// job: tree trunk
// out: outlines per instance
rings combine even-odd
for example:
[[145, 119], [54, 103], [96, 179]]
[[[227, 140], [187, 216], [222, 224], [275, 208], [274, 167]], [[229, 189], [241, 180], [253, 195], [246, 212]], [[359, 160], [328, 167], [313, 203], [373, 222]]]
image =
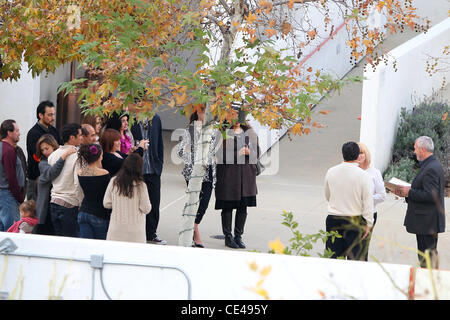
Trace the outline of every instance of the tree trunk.
[[[179, 235], [178, 245], [183, 246], [192, 246], [195, 219], [199, 204], [199, 197], [201, 189], [203, 177], [206, 171], [206, 167], [213, 129], [213, 118], [208, 105], [205, 110], [205, 118], [200, 140], [200, 144], [196, 151], [194, 158], [194, 165], [187, 189], [188, 199], [184, 207], [182, 217], [182, 226]], [[223, 39], [220, 58], [220, 62], [229, 62], [231, 57], [232, 50], [238, 30], [238, 27], [232, 23], [230, 29], [222, 34]], [[237, 25], [241, 24], [244, 18], [244, 1], [241, 0], [234, 3], [234, 13], [230, 21], [235, 21]]]
[[194, 159], [194, 165], [188, 185], [186, 193], [188, 194], [188, 198], [183, 210], [182, 219], [182, 226], [179, 235], [178, 245], [187, 247], [192, 245], [195, 219], [199, 205], [199, 199], [203, 178], [206, 171], [206, 168], [213, 130], [213, 121], [211, 112], [206, 107], [205, 114], [205, 119], [203, 124], [199, 141], [193, 141], [198, 145], [195, 152]]

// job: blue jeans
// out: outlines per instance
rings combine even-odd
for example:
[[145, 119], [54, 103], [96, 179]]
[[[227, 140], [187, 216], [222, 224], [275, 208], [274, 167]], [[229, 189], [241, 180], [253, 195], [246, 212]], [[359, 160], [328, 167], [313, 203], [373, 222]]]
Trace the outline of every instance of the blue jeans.
[[9, 189], [0, 189], [0, 231], [7, 231], [12, 225], [16, 221], [20, 220], [19, 204], [11, 193]]
[[59, 236], [78, 237], [79, 229], [77, 220], [78, 212], [78, 207], [68, 208], [58, 205], [54, 203], [50, 203], [50, 213], [51, 219], [54, 229], [55, 235]]
[[107, 233], [109, 225], [109, 221], [98, 217], [92, 214], [80, 211], [78, 214], [78, 222], [80, 230], [79, 238], [83, 238], [94, 239], [99, 239], [106, 240]]

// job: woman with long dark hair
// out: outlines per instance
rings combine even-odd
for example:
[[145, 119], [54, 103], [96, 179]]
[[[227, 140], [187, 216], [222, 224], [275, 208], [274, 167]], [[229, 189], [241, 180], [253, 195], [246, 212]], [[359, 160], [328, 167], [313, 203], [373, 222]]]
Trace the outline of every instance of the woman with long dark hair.
[[[257, 161], [259, 154], [258, 138], [255, 132], [245, 121], [244, 116], [240, 110], [240, 120], [232, 125], [232, 129], [227, 131], [227, 139], [225, 139], [217, 153], [217, 180], [215, 192], [216, 201], [215, 206], [215, 210], [221, 210], [222, 228], [225, 238], [225, 245], [231, 248], [244, 248], [246, 247], [242, 240], [242, 236], [247, 216], [247, 207], [252, 207], [256, 206], [256, 200], [257, 188], [256, 183], [257, 167]], [[234, 232], [234, 238], [232, 234], [232, 209], [236, 209]]]
[[[196, 152], [200, 141], [202, 128], [204, 120], [204, 108], [200, 111], [196, 111], [191, 115], [189, 124], [185, 131], [179, 144], [178, 155], [185, 163], [182, 173], [188, 186], [192, 174]], [[216, 183], [216, 167], [214, 151], [216, 136], [213, 132], [211, 139], [211, 141], [205, 174], [202, 181], [201, 190], [199, 197], [199, 204], [194, 225], [193, 246], [203, 248], [204, 246], [200, 236], [199, 228], [198, 227], [207, 209], [211, 197], [212, 191]]]
[[124, 161], [121, 168], [115, 177], [113, 177], [109, 183], [103, 201], [104, 208], [112, 208], [111, 216], [107, 236], [107, 240], [125, 241], [146, 243], [146, 214], [150, 212], [151, 206], [146, 185], [143, 178], [142, 171], [143, 162], [142, 157], [135, 153], [131, 153]]
[[[110, 210], [104, 208], [102, 204], [105, 192], [111, 177], [108, 171], [102, 168], [103, 151], [100, 145], [96, 144], [84, 144], [80, 146], [78, 153], [78, 158], [80, 162], [81, 169], [78, 170], [78, 177], [79, 183], [84, 193], [84, 197], [78, 215], [78, 222], [80, 230], [79, 238], [102, 239], [106, 239], [109, 222]], [[85, 163], [85, 166], [81, 166], [81, 163]]]

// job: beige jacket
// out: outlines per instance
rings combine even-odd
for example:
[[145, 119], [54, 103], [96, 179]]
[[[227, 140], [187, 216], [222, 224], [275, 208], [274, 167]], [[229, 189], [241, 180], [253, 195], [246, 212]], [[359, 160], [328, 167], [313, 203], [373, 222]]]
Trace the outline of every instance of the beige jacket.
[[352, 163], [345, 162], [333, 167], [328, 170], [325, 179], [325, 196], [328, 203], [328, 212], [330, 215], [343, 216], [355, 216], [362, 215], [366, 220], [368, 225], [372, 226], [374, 221], [373, 212], [373, 185], [369, 174], [359, 167], [357, 163]]
[[125, 241], [146, 243], [146, 215], [151, 211], [151, 206], [146, 185], [144, 182], [135, 185], [133, 197], [129, 198], [119, 194], [117, 187], [114, 186], [115, 176], [110, 181], [106, 190], [103, 202], [104, 207], [112, 210], [107, 236], [107, 240]]
[[[59, 176], [52, 181], [51, 198], [57, 198], [65, 201], [74, 206], [80, 206], [84, 196], [84, 194], [78, 180], [78, 173], [79, 165], [77, 152], [68, 156], [65, 161], [63, 168], [60, 173]], [[51, 167], [60, 159], [62, 155], [68, 148], [72, 148], [72, 146], [66, 146], [62, 145], [48, 157], [48, 163]]]

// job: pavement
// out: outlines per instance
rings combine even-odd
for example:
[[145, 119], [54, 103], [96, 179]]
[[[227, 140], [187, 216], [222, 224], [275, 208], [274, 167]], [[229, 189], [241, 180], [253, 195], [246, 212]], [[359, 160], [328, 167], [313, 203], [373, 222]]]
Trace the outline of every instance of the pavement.
[[[318, 121], [324, 124], [324, 128], [315, 129], [308, 135], [292, 137], [284, 136], [277, 144], [279, 151], [279, 171], [273, 175], [257, 177], [258, 194], [257, 199], [258, 207], [248, 209], [248, 216], [243, 237], [248, 249], [232, 249], [225, 247], [221, 229], [220, 210], [214, 210], [215, 197], [213, 192], [208, 209], [200, 225], [200, 230], [205, 249], [242, 250], [269, 252], [268, 242], [278, 239], [287, 246], [293, 234], [283, 224], [282, 210], [291, 211], [299, 225], [299, 231], [305, 235], [325, 230], [325, 221], [327, 214], [327, 203], [324, 197], [323, 179], [327, 170], [342, 161], [340, 148], [345, 141], [359, 141], [362, 87], [362, 83], [354, 83], [345, 87], [340, 94], [333, 94], [331, 98], [324, 100], [314, 108], [313, 121]], [[417, 259], [415, 235], [407, 233], [403, 224], [407, 206], [403, 199], [399, 199], [388, 193], [386, 201], [378, 206], [378, 219], [373, 234], [369, 252], [369, 261], [377, 261], [390, 263], [416, 265]], [[168, 241], [168, 245], [178, 245], [178, 233], [181, 227], [181, 214], [186, 200], [185, 189], [186, 185], [181, 173], [183, 165], [171, 161], [177, 141], [171, 141], [171, 131], [164, 131], [165, 163], [162, 178], [160, 216], [158, 236]], [[426, 1], [415, 1], [421, 9], [420, 13], [430, 17], [432, 25], [447, 18], [448, 0], [433, 0], [433, 7]], [[440, 268], [450, 270], [450, 249], [449, 218], [450, 198], [445, 198], [448, 231], [439, 235], [438, 250], [440, 257]], [[387, 38], [383, 45], [390, 50], [418, 34], [409, 31]], [[349, 72], [349, 76], [362, 76], [364, 60]], [[311, 255], [315, 256], [324, 249], [324, 243], [318, 242], [311, 251]], [[441, 93], [445, 99], [450, 100], [450, 86]], [[330, 110], [329, 115], [319, 114], [320, 110]]]

